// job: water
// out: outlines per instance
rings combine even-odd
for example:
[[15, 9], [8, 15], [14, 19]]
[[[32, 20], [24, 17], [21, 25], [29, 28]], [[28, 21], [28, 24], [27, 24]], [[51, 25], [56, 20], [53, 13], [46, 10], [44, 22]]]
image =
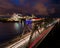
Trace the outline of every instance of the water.
[[[21, 22], [13, 22], [15, 23], [9, 22], [3, 22], [5, 23], [1, 22], [0, 23], [0, 44], [8, 41], [16, 37], [17, 36], [22, 34], [25, 26], [24, 27], [24, 22], [20, 23]], [[31, 20], [29, 21], [25, 21], [25, 24], [29, 26], [29, 28], [31, 28], [31, 24], [32, 24]]]
[[17, 22], [13, 23], [4, 23], [0, 22], [0, 43], [2, 43], [8, 41], [13, 38], [14, 38], [22, 33], [23, 29], [23, 27], [21, 26], [24, 26], [20, 23], [15, 23]]

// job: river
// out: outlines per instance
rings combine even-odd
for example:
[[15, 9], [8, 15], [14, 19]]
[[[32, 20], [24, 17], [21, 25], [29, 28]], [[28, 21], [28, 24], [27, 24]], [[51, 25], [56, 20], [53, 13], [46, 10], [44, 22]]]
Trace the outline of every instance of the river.
[[4, 42], [9, 40], [22, 33], [22, 30], [21, 23], [4, 23], [0, 22], [0, 43]]

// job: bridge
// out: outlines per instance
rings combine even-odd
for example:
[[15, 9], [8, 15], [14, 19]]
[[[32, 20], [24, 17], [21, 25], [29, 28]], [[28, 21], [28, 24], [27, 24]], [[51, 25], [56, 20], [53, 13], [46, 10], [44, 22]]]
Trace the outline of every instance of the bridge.
[[[6, 44], [4, 45], [6, 48], [33, 48], [33, 47], [36, 48], [44, 39], [49, 33], [55, 25], [56, 23], [59, 23], [60, 20], [59, 19], [54, 20], [53, 22], [46, 24], [47, 25], [43, 24], [43, 22], [39, 22], [37, 21], [37, 22], [35, 22], [32, 24], [32, 29], [28, 27], [28, 25], [27, 26], [25, 26], [26, 28], [24, 28], [24, 30], [28, 29], [27, 30], [30, 30], [29, 33], [27, 33], [24, 35], [24, 33], [25, 31], [23, 31], [22, 37], [17, 37], [20, 38], [19, 40], [16, 41], [17, 41], [11, 44], [9, 44], [9, 43], [11, 43], [11, 42], [8, 43], [8, 45], [6, 45]], [[42, 23], [42, 24], [38, 24], [38, 23]], [[45, 26], [41, 26], [43, 24], [43, 25], [45, 25]], [[38, 43], [38, 42], [40, 42]], [[5, 45], [6, 45], [6, 46]]]

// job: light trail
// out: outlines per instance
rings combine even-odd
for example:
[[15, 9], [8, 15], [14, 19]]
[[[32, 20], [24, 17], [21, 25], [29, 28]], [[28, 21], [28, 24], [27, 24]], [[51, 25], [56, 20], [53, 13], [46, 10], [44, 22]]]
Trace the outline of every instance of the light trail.
[[[22, 39], [18, 41], [13, 44], [9, 45], [11, 46], [4, 47], [7, 48], [18, 48], [24, 45], [25, 44], [27, 44], [29, 40], [30, 36], [30, 33], [29, 35]], [[39, 35], [37, 31], [33, 34], [32, 38], [34, 39], [37, 35], [38, 36]], [[39, 30], [40, 34], [44, 29], [44, 28], [40, 29]], [[55, 22], [53, 22], [54, 24], [58, 22], [58, 20], [55, 20]], [[35, 34], [36, 32], [36, 36]]]
[[[17, 42], [16, 42], [13, 44], [7, 47], [4, 48], [17, 48], [21, 46], [22, 46], [29, 41], [30, 35], [29, 35], [27, 36], [26, 37], [22, 39]], [[33, 35], [32, 39], [36, 38], [34, 37], [37, 36], [39, 35], [37, 31], [33, 34]], [[43, 28], [40, 30], [39, 31], [41, 32], [45, 29]], [[36, 32], [36, 35], [35, 34]]]

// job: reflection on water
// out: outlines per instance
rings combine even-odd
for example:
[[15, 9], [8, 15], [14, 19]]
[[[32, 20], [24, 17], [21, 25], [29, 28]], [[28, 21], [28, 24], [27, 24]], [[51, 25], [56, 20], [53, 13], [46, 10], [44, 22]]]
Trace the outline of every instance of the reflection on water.
[[[24, 23], [18, 23], [20, 22], [16, 23], [18, 22], [13, 23], [9, 22], [11, 23], [8, 22], [4, 23], [0, 22], [0, 44], [10, 40], [14, 38], [19, 35], [21, 35], [25, 26], [24, 27]], [[31, 23], [29, 23], [30, 28], [31, 27]], [[27, 24], [28, 22], [29, 21], [24, 22]]]
[[24, 26], [20, 23], [4, 23], [0, 22], [0, 43], [7, 41], [17, 36], [18, 34], [19, 36], [22, 32], [22, 26]]

